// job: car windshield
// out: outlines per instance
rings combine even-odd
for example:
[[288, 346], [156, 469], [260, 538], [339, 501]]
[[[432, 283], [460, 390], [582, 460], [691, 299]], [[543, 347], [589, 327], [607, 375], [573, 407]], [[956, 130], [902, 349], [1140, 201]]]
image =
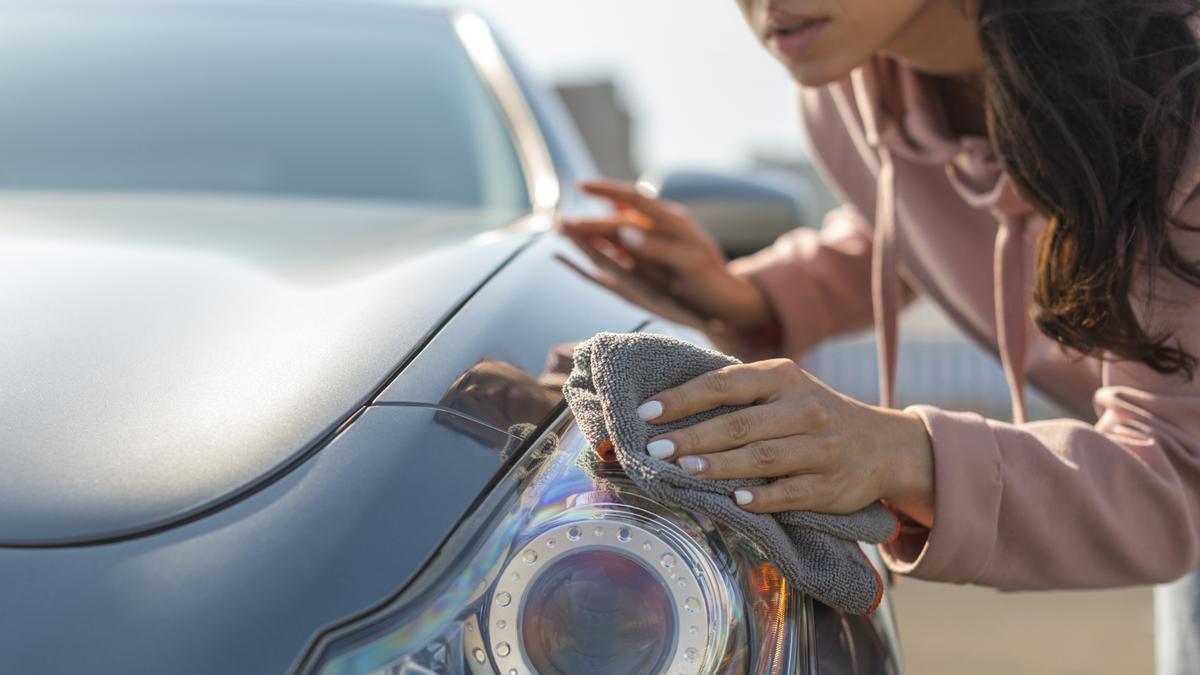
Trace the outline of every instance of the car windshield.
[[0, 190], [67, 190], [205, 193], [374, 200], [445, 205], [467, 209], [527, 210], [528, 193], [508, 129], [492, 95], [474, 69], [446, 16], [432, 11], [368, 5], [300, 4], [249, 6], [220, 3], [56, 4], [0, 8]]

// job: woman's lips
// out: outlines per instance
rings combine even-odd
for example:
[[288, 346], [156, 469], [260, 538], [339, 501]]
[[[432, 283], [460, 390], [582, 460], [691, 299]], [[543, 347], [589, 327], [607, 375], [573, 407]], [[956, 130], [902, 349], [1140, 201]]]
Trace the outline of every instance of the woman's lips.
[[785, 24], [770, 27], [767, 34], [767, 45], [782, 54], [792, 58], [800, 58], [812, 43], [829, 23], [829, 18], [816, 18], [814, 19], [805, 19]]

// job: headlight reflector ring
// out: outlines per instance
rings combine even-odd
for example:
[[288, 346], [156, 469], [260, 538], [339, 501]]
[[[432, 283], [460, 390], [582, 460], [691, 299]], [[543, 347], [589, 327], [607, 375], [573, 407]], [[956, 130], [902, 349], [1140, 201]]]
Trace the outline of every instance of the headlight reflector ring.
[[488, 617], [491, 651], [499, 671], [507, 675], [544, 675], [631, 672], [663, 672], [688, 675], [700, 672], [711, 635], [709, 606], [704, 597], [704, 583], [688, 563], [690, 556], [651, 528], [609, 515], [604, 519], [569, 519], [543, 531], [526, 543], [506, 564], [491, 596]]

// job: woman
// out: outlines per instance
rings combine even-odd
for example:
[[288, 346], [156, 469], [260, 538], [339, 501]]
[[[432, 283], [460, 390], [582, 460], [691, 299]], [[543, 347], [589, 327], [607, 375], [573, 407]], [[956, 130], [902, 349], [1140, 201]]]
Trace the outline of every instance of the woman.
[[[867, 405], [828, 389], [785, 359], [754, 360], [659, 393], [639, 409], [645, 419], [659, 424], [723, 404], [755, 404], [741, 411], [652, 439], [648, 451], [708, 479], [765, 476], [779, 480], [737, 496], [744, 509], [763, 512], [797, 509], [847, 513], [881, 498], [903, 516], [903, 536], [882, 549], [889, 568], [921, 578], [1017, 589], [1098, 587], [1172, 581], [1200, 566], [1200, 194], [1200, 140], [1194, 130], [1200, 92], [1200, 56], [1191, 0], [738, 0], [753, 32], [801, 84], [800, 104], [814, 159], [844, 202], [818, 231], [795, 230], [754, 255], [728, 262], [680, 207], [645, 196], [628, 184], [594, 181], [583, 188], [619, 205], [613, 218], [565, 221], [560, 228], [596, 260], [613, 247], [640, 278], [666, 291], [712, 323], [715, 336], [780, 336], [773, 353], [796, 358], [826, 337], [875, 323], [880, 345], [882, 407]], [[922, 405], [890, 410], [896, 358], [896, 316], [908, 299], [928, 296], [979, 342], [999, 353], [1012, 392], [1014, 424]], [[1093, 424], [1071, 419], [1025, 422], [1025, 378]], [[1200, 672], [1200, 664], [1180, 664], [1178, 672]]]

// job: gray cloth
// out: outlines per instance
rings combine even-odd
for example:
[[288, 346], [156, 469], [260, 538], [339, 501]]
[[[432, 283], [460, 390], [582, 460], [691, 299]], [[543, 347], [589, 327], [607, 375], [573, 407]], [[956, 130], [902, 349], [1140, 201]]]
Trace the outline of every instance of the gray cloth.
[[621, 334], [603, 332], [575, 346], [572, 370], [562, 390], [584, 435], [594, 447], [610, 439], [617, 459], [630, 479], [643, 490], [666, 503], [697, 511], [728, 525], [755, 542], [796, 588], [831, 606], [859, 615], [873, 611], [882, 595], [882, 581], [855, 541], [882, 542], [894, 537], [899, 523], [878, 502], [848, 516], [795, 511], [772, 514], [753, 514], [736, 505], [732, 497], [734, 489], [768, 483], [762, 479], [732, 480], [703, 480], [689, 475], [673, 463], [651, 457], [645, 450], [648, 438], [739, 409], [728, 405], [667, 424], [652, 425], [639, 419], [635, 409], [651, 396], [716, 368], [739, 363], [735, 358], [667, 336], [641, 333]]

